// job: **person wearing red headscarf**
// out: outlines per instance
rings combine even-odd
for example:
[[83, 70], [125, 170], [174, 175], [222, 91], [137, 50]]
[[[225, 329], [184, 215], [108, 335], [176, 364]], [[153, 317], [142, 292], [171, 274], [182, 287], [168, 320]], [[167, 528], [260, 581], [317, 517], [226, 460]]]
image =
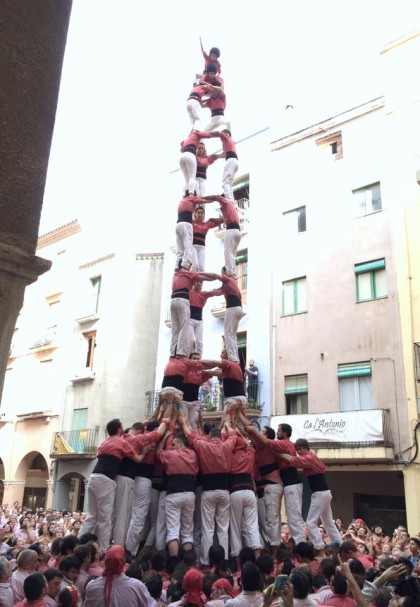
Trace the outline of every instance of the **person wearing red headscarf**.
[[183, 577], [182, 586], [185, 592], [184, 596], [178, 601], [170, 604], [174, 607], [205, 607], [202, 599], [203, 579], [203, 575], [197, 568], [190, 568]]
[[211, 600], [206, 602], [206, 607], [224, 607], [227, 600], [234, 598], [239, 594], [231, 584], [228, 579], [224, 578], [220, 578], [214, 582], [211, 587]]
[[127, 577], [123, 572], [125, 564], [125, 552], [123, 547], [118, 545], [114, 545], [106, 553], [104, 562], [105, 568], [101, 578], [91, 581], [86, 587], [86, 594], [84, 607], [119, 607], [123, 606], [138, 607], [157, 607], [156, 601], [150, 595], [145, 585], [137, 579]]

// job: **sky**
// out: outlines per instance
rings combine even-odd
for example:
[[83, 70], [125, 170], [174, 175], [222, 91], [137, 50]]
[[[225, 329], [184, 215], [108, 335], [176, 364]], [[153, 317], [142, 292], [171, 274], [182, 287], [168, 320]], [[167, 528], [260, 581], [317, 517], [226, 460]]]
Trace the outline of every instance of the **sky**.
[[172, 192], [168, 175], [179, 167], [179, 143], [191, 129], [185, 106], [196, 72], [202, 72], [203, 64], [199, 43], [200, 34], [207, 50], [212, 46], [219, 47], [233, 137], [237, 140], [270, 126], [275, 140], [280, 133], [292, 132], [384, 94], [379, 51], [384, 44], [420, 27], [420, 2], [416, 0], [259, 0], [233, 0], [217, 3], [202, 3], [186, 0], [145, 2], [141, 0], [74, 0], [68, 35], [40, 229], [41, 234], [77, 218], [104, 254], [127, 242], [141, 252], [163, 250], [156, 231], [149, 228], [166, 220], [161, 207], [171, 197], [177, 205], [182, 187], [181, 174], [178, 192]]

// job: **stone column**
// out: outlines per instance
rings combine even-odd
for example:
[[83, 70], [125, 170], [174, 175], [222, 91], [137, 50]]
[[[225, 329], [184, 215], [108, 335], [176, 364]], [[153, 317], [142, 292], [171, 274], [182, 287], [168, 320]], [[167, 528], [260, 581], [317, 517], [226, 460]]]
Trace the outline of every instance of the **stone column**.
[[2, 392], [5, 372], [12, 335], [18, 313], [22, 305], [25, 287], [50, 267], [50, 263], [35, 256], [36, 246], [57, 103], [66, 38], [72, 4], [71, 0], [43, 0], [39, 2], [17, 2], [13, 0], [1, 0], [0, 5], [0, 21], [3, 25], [0, 40], [0, 55], [2, 59], [2, 68], [0, 72], [0, 96], [2, 141], [0, 148], [0, 398]]
[[54, 484], [53, 493], [52, 508], [60, 510], [67, 509], [69, 505], [69, 495], [70, 481], [66, 479], [56, 480]]

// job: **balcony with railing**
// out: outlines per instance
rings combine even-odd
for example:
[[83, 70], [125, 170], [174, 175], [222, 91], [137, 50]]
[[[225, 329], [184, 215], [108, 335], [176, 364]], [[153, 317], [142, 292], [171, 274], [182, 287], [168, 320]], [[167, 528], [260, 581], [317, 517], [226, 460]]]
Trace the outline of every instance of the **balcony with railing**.
[[67, 431], [55, 432], [53, 436], [50, 457], [57, 459], [91, 459], [96, 457], [98, 442], [98, 428], [93, 429], [84, 429]]
[[33, 351], [40, 351], [52, 348], [57, 346], [56, 345], [57, 325], [53, 325], [46, 328], [44, 332], [29, 346], [29, 349]]
[[[199, 391], [199, 400], [202, 402], [201, 411], [203, 418], [207, 419], [220, 418], [223, 410], [223, 404], [224, 396], [222, 383], [218, 383], [211, 384], [210, 389], [206, 389], [204, 384]], [[247, 387], [247, 408], [246, 410], [247, 416], [254, 419], [259, 417], [263, 403], [260, 402], [260, 395], [262, 382], [257, 382], [257, 384]], [[151, 390], [146, 392], [146, 402], [145, 415], [148, 420], [157, 406], [159, 390]]]

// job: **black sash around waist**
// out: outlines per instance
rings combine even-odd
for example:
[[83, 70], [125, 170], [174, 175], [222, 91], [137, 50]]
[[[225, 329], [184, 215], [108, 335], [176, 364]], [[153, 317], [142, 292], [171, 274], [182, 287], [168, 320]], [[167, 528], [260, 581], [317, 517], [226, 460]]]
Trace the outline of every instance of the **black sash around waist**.
[[175, 474], [173, 475], [167, 475], [167, 493], [170, 494], [182, 492], [195, 492], [195, 480], [193, 475], [189, 474]]
[[125, 477], [129, 478], [134, 479], [136, 475], [136, 468], [138, 464], [133, 460], [129, 458], [123, 458], [121, 461], [118, 474]]
[[326, 478], [324, 473], [320, 473], [316, 474], [307, 476], [308, 483], [312, 491], [313, 492], [326, 491], [330, 489], [327, 483]]
[[243, 381], [238, 380], [231, 378], [223, 378], [223, 388], [224, 398], [227, 398], [235, 396], [245, 396], [245, 390]]
[[238, 157], [236, 153], [237, 152], [230, 151], [228, 152], [227, 152], [226, 156], [226, 160], [230, 158], [235, 158], [237, 159]]
[[258, 499], [263, 498], [264, 496], [264, 491], [266, 483], [265, 479], [261, 479], [256, 481], [256, 487], [257, 491], [256, 491]]
[[263, 476], [263, 477], [276, 470], [278, 470], [278, 465], [276, 462], [272, 462], [274, 463], [267, 464], [263, 466], [260, 466], [259, 469], [261, 476]]
[[159, 492], [168, 490], [167, 489], [167, 479], [166, 475], [163, 477], [153, 477], [151, 487]]
[[200, 100], [201, 98], [201, 97], [198, 93], [194, 92], [192, 92], [189, 97], [188, 100], [194, 99], [195, 100]]
[[212, 110], [211, 115], [212, 117], [217, 116], [223, 116], [224, 114], [224, 110], [221, 108], [217, 109]]
[[172, 293], [171, 298], [180, 298], [189, 300], [189, 291], [187, 288], [183, 288], [181, 289], [177, 289]]
[[197, 166], [196, 177], [199, 178], [206, 179], [207, 167], [199, 166]]
[[190, 318], [195, 320], [202, 321], [202, 316], [203, 308], [202, 308], [198, 306], [191, 306], [190, 304]]
[[195, 155], [196, 155], [196, 147], [194, 144], [190, 144], [181, 149], [181, 151], [182, 153], [189, 152]]
[[203, 487], [203, 491], [214, 490], [229, 490], [229, 473], [216, 473], [214, 474], [202, 474]]
[[226, 225], [226, 229], [240, 229], [239, 223], [235, 222], [231, 222]]
[[168, 375], [163, 377], [162, 384], [162, 388], [168, 387], [172, 387], [182, 391], [183, 389], [183, 383], [184, 377], [181, 375]]
[[243, 473], [239, 474], [230, 474], [229, 479], [229, 492], [232, 493], [242, 490], [249, 490], [254, 491], [252, 476], [248, 474]]
[[154, 466], [155, 465], [141, 462], [137, 464], [136, 469], [136, 476], [146, 478], [151, 480], [153, 476]]
[[102, 474], [113, 480], [114, 480], [119, 471], [121, 461], [118, 457], [111, 455], [99, 455], [95, 466], [92, 473], [98, 474]]
[[226, 304], [226, 308], [239, 307], [237, 306], [241, 307], [241, 298], [235, 295], [227, 295], [225, 296]]
[[193, 224], [192, 223], [192, 212], [190, 211], [184, 211], [179, 213], [178, 214], [178, 218], [177, 223], [184, 222]]
[[284, 486], [289, 486], [302, 483], [301, 477], [296, 468], [292, 467], [280, 469], [280, 476]]
[[185, 383], [183, 385], [183, 400], [189, 402], [197, 401], [198, 400], [199, 388], [199, 384]]

